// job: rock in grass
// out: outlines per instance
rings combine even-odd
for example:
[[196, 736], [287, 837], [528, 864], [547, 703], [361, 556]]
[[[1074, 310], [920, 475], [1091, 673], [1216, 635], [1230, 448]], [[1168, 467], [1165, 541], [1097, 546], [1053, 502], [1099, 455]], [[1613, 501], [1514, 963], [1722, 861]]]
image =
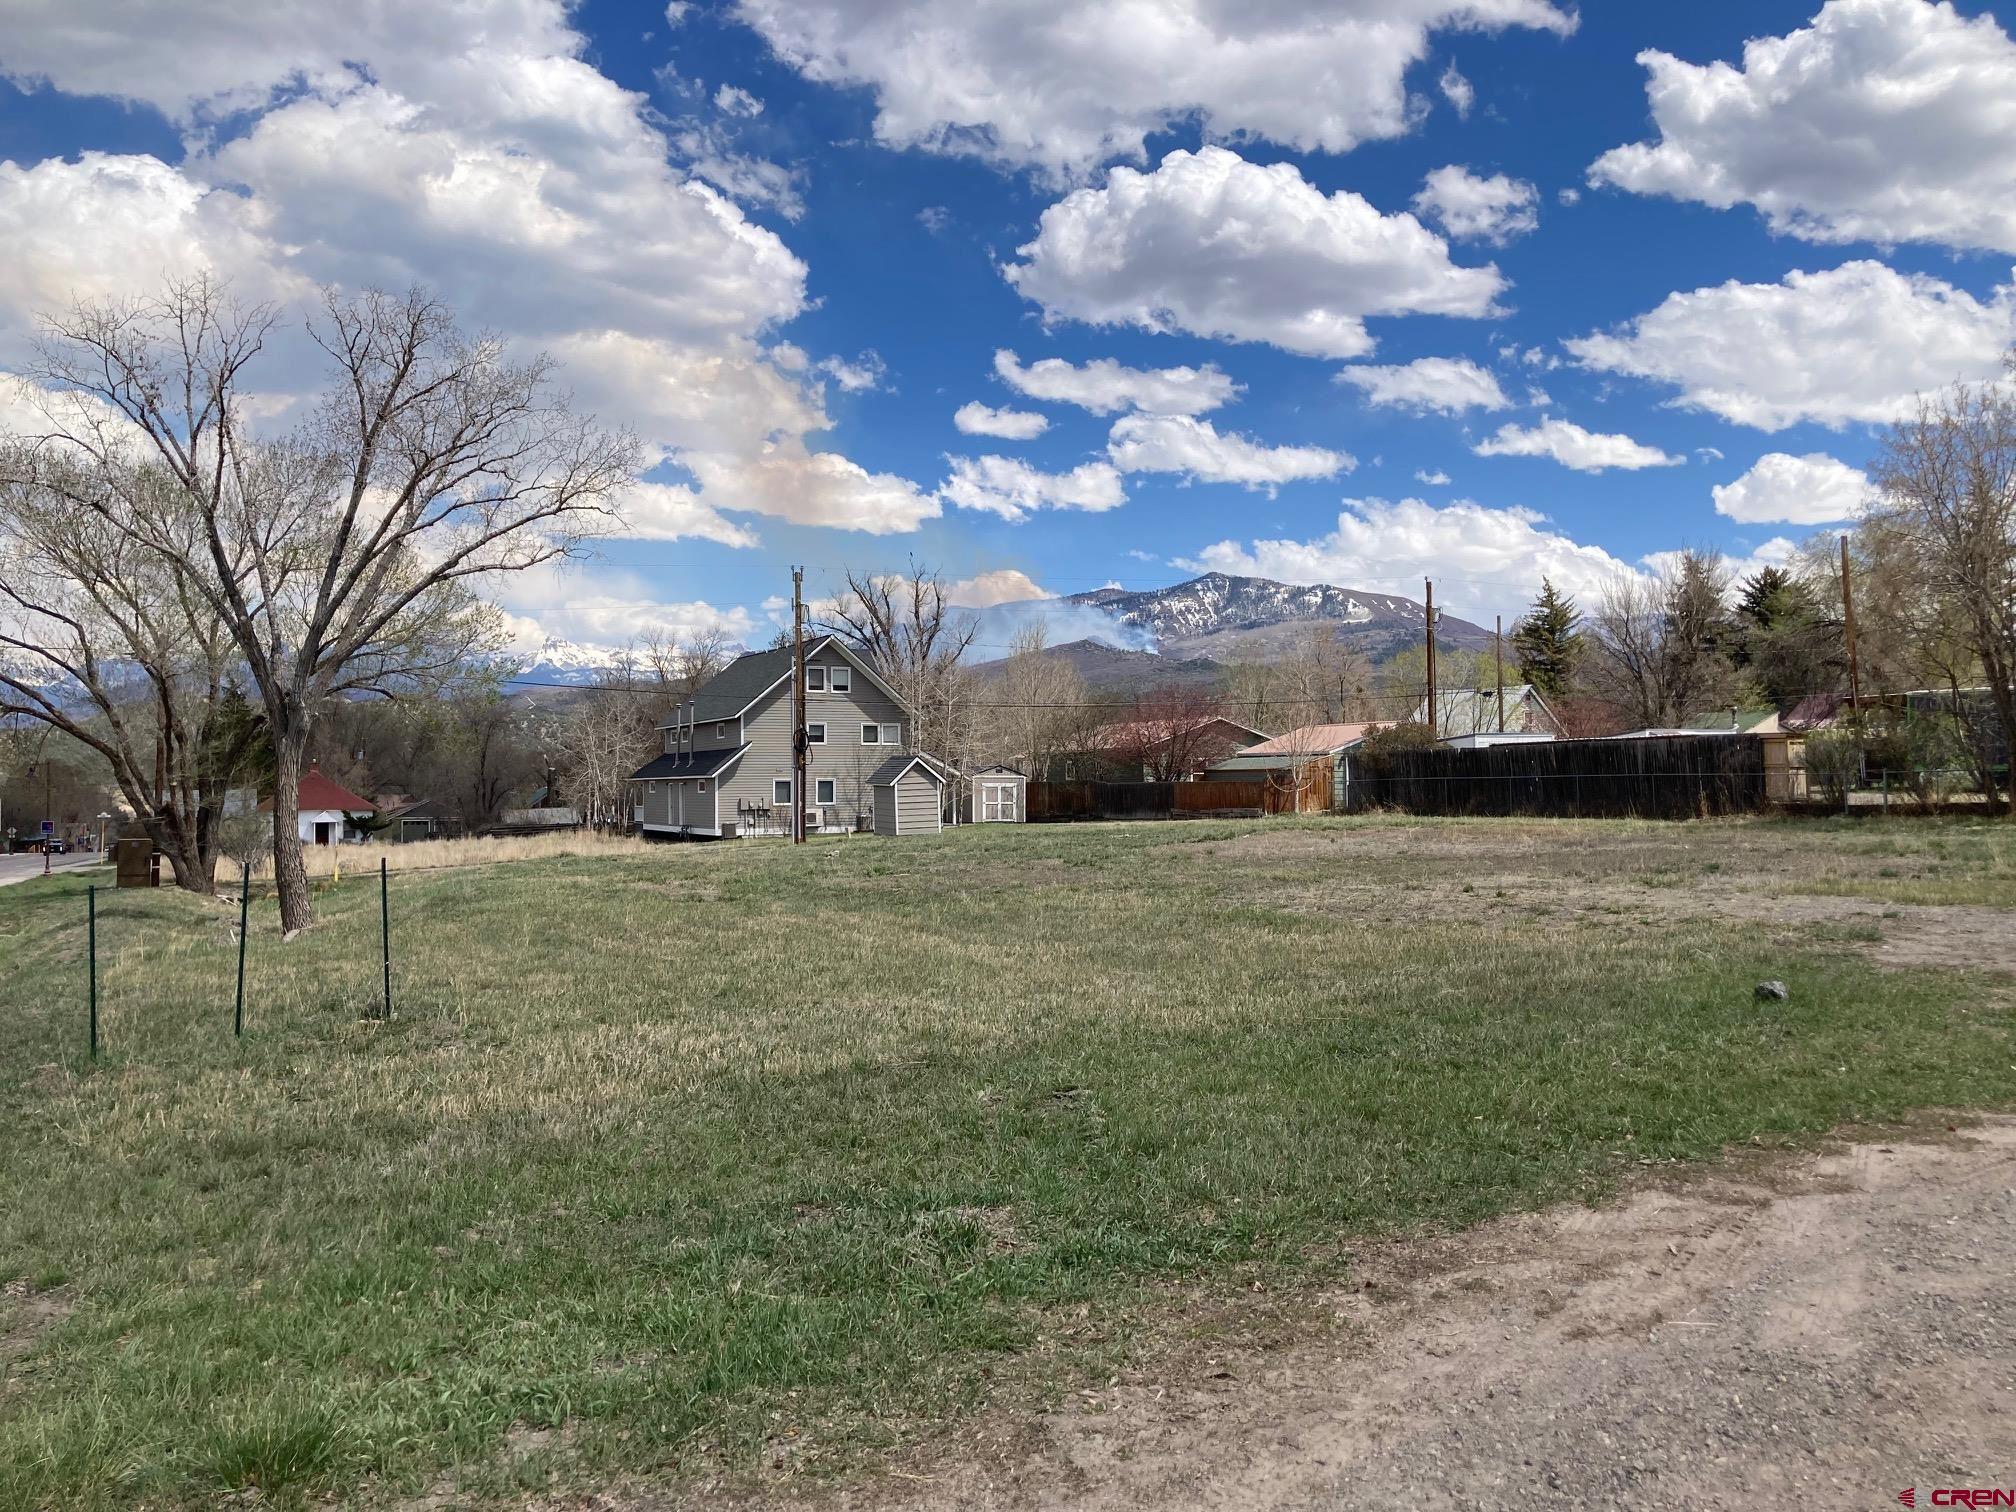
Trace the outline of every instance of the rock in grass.
[[1763, 1001], [1784, 1001], [1789, 999], [1790, 994], [1788, 986], [1783, 981], [1767, 980], [1758, 983], [1754, 990], [1756, 999]]

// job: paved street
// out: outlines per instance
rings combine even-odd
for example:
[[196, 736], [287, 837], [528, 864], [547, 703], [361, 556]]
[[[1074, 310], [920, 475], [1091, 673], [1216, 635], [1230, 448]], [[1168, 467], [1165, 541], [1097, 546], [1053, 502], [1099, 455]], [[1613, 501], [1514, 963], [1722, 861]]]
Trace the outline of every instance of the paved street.
[[[0, 888], [42, 876], [44, 858], [38, 854], [0, 855]], [[99, 852], [61, 854], [49, 858], [52, 871], [66, 871], [99, 863], [102, 858]]]

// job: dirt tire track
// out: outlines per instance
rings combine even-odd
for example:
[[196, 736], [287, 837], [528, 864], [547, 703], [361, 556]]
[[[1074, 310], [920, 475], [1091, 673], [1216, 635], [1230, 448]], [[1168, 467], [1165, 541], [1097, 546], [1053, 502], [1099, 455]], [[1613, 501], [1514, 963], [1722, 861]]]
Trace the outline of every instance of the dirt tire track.
[[[1847, 1146], [1793, 1162], [1728, 1165], [1594, 1209], [1571, 1206], [1499, 1220], [1454, 1238], [1370, 1250], [1355, 1291], [1322, 1299], [1344, 1325], [1331, 1337], [1280, 1349], [1156, 1361], [1078, 1406], [1018, 1425], [996, 1413], [886, 1477], [848, 1490], [754, 1498], [742, 1505], [799, 1508], [1356, 1509], [1753, 1508], [1774, 1491], [1811, 1507], [1892, 1507], [1903, 1487], [2016, 1485], [2016, 1119], [1991, 1119], [1955, 1138]], [[637, 1509], [675, 1504], [648, 1496], [587, 1503]]]

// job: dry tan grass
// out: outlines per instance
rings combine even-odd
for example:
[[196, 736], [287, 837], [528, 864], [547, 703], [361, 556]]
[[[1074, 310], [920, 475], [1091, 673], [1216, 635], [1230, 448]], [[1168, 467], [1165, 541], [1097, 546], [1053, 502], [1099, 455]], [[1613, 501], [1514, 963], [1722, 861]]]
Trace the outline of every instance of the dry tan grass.
[[[475, 837], [401, 843], [304, 847], [309, 878], [327, 878], [334, 875], [376, 870], [381, 857], [387, 861], [391, 872], [408, 872], [586, 855], [609, 857], [642, 854], [647, 843], [633, 836], [613, 837], [585, 830], [567, 830], [536, 836]], [[271, 880], [272, 862], [269, 855], [253, 865], [254, 880]]]

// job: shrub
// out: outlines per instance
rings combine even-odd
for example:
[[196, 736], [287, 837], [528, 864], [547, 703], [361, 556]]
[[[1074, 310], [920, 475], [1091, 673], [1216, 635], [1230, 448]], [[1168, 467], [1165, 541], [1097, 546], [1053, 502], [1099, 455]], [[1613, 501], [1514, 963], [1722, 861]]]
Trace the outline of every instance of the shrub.
[[1846, 806], [1849, 795], [1859, 780], [1863, 756], [1863, 739], [1860, 731], [1846, 727], [1815, 732], [1806, 741], [1806, 765], [1809, 783], [1828, 802]]
[[1357, 755], [1367, 768], [1380, 772], [1391, 767], [1393, 757], [1404, 752], [1437, 749], [1440, 743], [1424, 722], [1401, 721], [1379, 727], [1368, 733], [1358, 748]]

